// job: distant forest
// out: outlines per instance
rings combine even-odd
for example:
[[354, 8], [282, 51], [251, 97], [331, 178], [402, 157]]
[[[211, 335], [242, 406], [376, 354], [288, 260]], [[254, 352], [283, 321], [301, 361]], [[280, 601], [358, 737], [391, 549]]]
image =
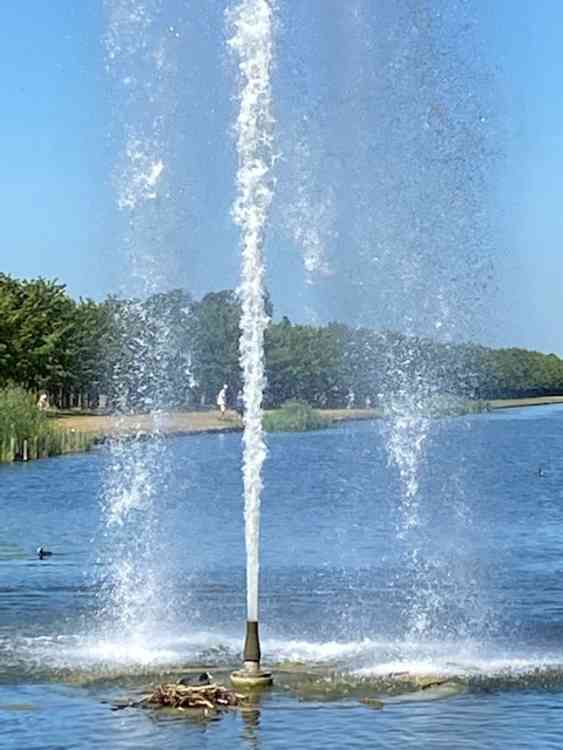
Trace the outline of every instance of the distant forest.
[[[48, 392], [51, 403], [61, 408], [98, 406], [101, 394], [110, 408], [124, 411], [212, 405], [221, 386], [227, 382], [233, 402], [241, 383], [238, 348], [240, 303], [234, 290], [207, 293], [200, 301], [181, 289], [159, 294], [145, 300], [109, 298], [99, 303], [89, 299], [73, 300], [59, 282], [45, 279], [19, 280], [0, 273], [0, 387], [14, 383], [35, 393]], [[412, 384], [426, 383], [433, 392], [469, 399], [484, 399], [563, 395], [563, 362], [558, 356], [519, 349], [492, 349], [473, 344], [442, 344], [429, 339], [408, 337], [396, 332], [354, 328], [336, 322], [323, 326], [295, 324], [284, 318], [279, 322], [271, 322], [266, 333], [265, 350], [267, 381], [266, 404], [273, 408], [290, 399], [299, 399], [319, 407], [341, 407], [349, 404], [352, 393], [355, 406], [380, 405], [381, 398]], [[268, 314], [273, 315], [272, 303], [268, 300]]]

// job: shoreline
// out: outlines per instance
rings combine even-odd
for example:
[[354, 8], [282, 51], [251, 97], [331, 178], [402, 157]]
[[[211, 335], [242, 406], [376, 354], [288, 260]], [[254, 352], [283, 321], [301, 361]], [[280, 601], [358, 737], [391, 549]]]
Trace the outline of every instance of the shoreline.
[[563, 404], [563, 396], [547, 396], [543, 397], [536, 397], [516, 399], [493, 399], [486, 402], [489, 406], [491, 410], [498, 410], [510, 408], [528, 407]]
[[[118, 417], [107, 415], [73, 415], [52, 413], [51, 418], [60, 428], [74, 430], [93, 435], [101, 442], [113, 437], [125, 437], [149, 435], [154, 432], [153, 421], [150, 415], [131, 415]], [[168, 436], [179, 436], [197, 434], [220, 434], [242, 431], [242, 421], [234, 411], [228, 411], [225, 417], [221, 418], [216, 411], [188, 411], [163, 414], [159, 428], [162, 434]], [[563, 396], [554, 396], [518, 399], [496, 399], [485, 402], [488, 407], [484, 412], [515, 408], [563, 404]], [[383, 417], [380, 409], [321, 409], [321, 414], [334, 424], [345, 422], [374, 420]]]
[[[52, 413], [51, 418], [58, 427], [68, 430], [74, 430], [92, 435], [99, 441], [104, 441], [113, 437], [128, 437], [154, 434], [154, 419], [149, 415], [130, 415], [117, 417], [109, 415], [73, 415]], [[161, 415], [159, 430], [162, 434], [168, 437], [188, 435], [219, 434], [242, 432], [243, 427], [241, 419], [236, 412], [229, 410], [223, 419], [214, 411], [171, 412]], [[380, 411], [376, 409], [365, 410], [329, 409], [321, 412], [333, 425], [345, 421], [363, 421], [376, 419], [382, 416]]]

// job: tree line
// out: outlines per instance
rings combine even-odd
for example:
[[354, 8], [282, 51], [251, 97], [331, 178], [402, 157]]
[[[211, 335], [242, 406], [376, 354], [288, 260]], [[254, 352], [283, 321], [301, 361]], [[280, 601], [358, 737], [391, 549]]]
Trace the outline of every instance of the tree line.
[[[74, 300], [59, 281], [43, 279], [21, 280], [0, 273], [0, 387], [15, 383], [34, 393], [47, 392], [51, 403], [61, 408], [104, 406], [121, 411], [213, 406], [219, 389], [227, 382], [232, 404], [241, 385], [238, 347], [240, 302], [234, 290], [210, 292], [198, 300], [180, 289], [154, 295], [145, 300], [109, 297], [101, 302], [86, 299]], [[458, 397], [481, 399], [563, 395], [563, 361], [558, 357], [520, 349], [493, 349], [473, 344], [444, 344], [428, 339], [409, 337], [397, 332], [355, 328], [339, 323], [317, 326], [291, 323], [286, 317], [269, 325], [264, 345], [267, 378], [266, 403], [271, 408], [295, 398], [319, 407], [378, 405], [382, 399], [402, 389], [417, 389], [422, 395], [437, 392]], [[267, 299], [268, 315], [273, 316], [273, 306]]]

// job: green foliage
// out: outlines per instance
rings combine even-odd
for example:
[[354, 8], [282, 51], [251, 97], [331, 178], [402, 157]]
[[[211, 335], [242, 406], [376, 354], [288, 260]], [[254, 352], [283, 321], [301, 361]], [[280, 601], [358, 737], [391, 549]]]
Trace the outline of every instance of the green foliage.
[[467, 414], [476, 414], [487, 410], [486, 402], [479, 400], [466, 400], [462, 397], [449, 394], [438, 394], [433, 397], [423, 401], [418, 406], [418, 414], [432, 418], [459, 416]]
[[32, 394], [17, 386], [13, 386], [0, 390], [0, 441], [13, 437], [18, 441], [29, 437], [42, 435], [50, 432], [54, 429], [49, 422], [47, 415], [39, 410]]
[[8, 462], [22, 456], [24, 441], [27, 441], [29, 458], [61, 454], [67, 452], [88, 450], [94, 438], [75, 431], [64, 431], [57, 428], [49, 419], [46, 413], [39, 410], [31, 393], [18, 386], [10, 386], [0, 390], [0, 462]]
[[231, 290], [209, 293], [193, 306], [193, 374], [196, 385], [195, 389], [200, 400], [205, 404], [214, 404], [216, 396], [224, 383], [229, 384], [230, 394], [236, 393], [241, 385], [241, 375], [239, 361], [239, 347], [241, 306], [237, 294]]
[[[48, 393], [50, 402], [61, 408], [96, 405], [99, 393], [107, 394], [112, 409], [125, 412], [213, 405], [224, 382], [228, 384], [231, 401], [241, 386], [239, 351], [241, 304], [234, 290], [211, 292], [199, 300], [178, 289], [152, 295], [147, 299], [72, 300], [61, 283], [46, 279], [19, 280], [0, 273], [0, 388], [14, 382], [37, 395], [42, 389]], [[324, 326], [295, 325], [286, 318], [270, 324], [265, 334], [266, 406], [273, 409], [290, 400], [304, 401], [315, 407], [345, 407], [353, 396], [354, 406], [382, 406], [378, 394], [415, 390], [424, 411], [454, 413], [468, 400], [563, 395], [563, 362], [559, 357], [514, 348], [495, 350], [471, 344], [447, 344], [390, 331], [377, 331], [334, 323]], [[268, 317], [273, 314], [270, 298], [265, 299]]]
[[296, 400], [290, 400], [283, 404], [281, 408], [265, 413], [263, 422], [265, 430], [269, 432], [301, 432], [322, 429], [329, 426], [330, 422], [305, 402]]
[[72, 327], [72, 312], [75, 304], [66, 296], [63, 285], [42, 279], [18, 282], [0, 273], [0, 382], [5, 382], [17, 376], [18, 382], [30, 389], [44, 388], [53, 380], [62, 381], [66, 374], [66, 358], [65, 344], [67, 336]]
[[554, 354], [547, 355], [537, 352], [514, 348], [493, 350], [475, 346], [466, 346], [464, 355], [472, 361], [474, 370], [479, 374], [475, 386], [475, 395], [482, 399], [513, 398], [524, 398], [563, 395], [563, 361]]
[[77, 303], [68, 296], [64, 285], [43, 279], [18, 281], [0, 273], [0, 386], [15, 380], [29, 391], [45, 390], [52, 395], [52, 400], [61, 393], [69, 390], [88, 391], [94, 387], [103, 388], [108, 382], [107, 362], [101, 355], [111, 328], [107, 308], [90, 300], [81, 300]]
[[121, 412], [134, 411], [147, 411], [170, 408], [189, 403], [192, 383], [191, 369], [193, 328], [193, 309], [191, 297], [180, 289], [154, 295], [145, 300], [108, 298], [104, 304], [109, 325], [100, 359], [104, 364], [104, 392], [108, 394], [115, 408]]
[[266, 394], [266, 403], [273, 406], [292, 400], [307, 402], [319, 407], [333, 406], [341, 402], [347, 392], [345, 380], [342, 374], [342, 369], [344, 350], [342, 337], [339, 330], [329, 327], [325, 328], [299, 325], [293, 325], [285, 318], [281, 323], [270, 326], [265, 338], [265, 353], [268, 388]]

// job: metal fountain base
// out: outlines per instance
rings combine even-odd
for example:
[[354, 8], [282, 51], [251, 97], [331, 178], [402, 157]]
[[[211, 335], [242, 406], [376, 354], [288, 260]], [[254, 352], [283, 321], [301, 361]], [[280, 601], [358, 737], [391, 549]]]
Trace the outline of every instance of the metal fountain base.
[[243, 669], [231, 673], [231, 682], [235, 687], [248, 690], [265, 688], [271, 686], [273, 682], [273, 678], [271, 673], [260, 669], [260, 660], [261, 656], [257, 621], [247, 621], [243, 660]]
[[251, 690], [262, 689], [271, 686], [273, 682], [272, 672], [264, 671], [260, 668], [260, 664], [256, 662], [244, 662], [243, 669], [233, 672], [230, 677], [231, 682], [235, 688]]

